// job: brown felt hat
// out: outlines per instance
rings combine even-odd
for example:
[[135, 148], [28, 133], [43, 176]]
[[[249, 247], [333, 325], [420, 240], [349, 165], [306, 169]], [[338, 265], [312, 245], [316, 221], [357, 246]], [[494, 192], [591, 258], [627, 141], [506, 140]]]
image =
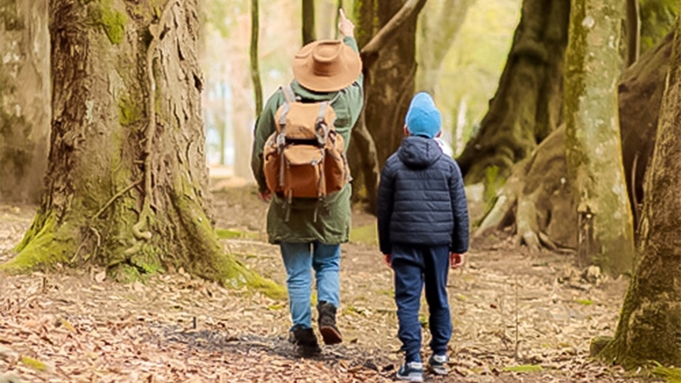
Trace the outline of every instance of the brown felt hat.
[[295, 55], [292, 66], [294, 77], [302, 86], [310, 90], [320, 92], [331, 92], [340, 90], [352, 84], [358, 77], [361, 71], [362, 65], [359, 54], [340, 40], [319, 40], [306, 45]]

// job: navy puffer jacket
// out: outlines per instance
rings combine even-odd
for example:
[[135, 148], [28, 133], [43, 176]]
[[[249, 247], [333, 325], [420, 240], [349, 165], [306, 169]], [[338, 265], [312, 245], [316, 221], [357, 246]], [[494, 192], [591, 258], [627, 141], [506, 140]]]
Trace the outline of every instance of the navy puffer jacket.
[[379, 189], [378, 210], [378, 225], [380, 250], [384, 254], [392, 254], [392, 244], [422, 245], [431, 246], [448, 245], [451, 252], [464, 253], [468, 250], [469, 236], [469, 223], [467, 203], [460, 170], [455, 161], [443, 153], [435, 140], [418, 136], [405, 137], [397, 152], [388, 159], [382, 171]]

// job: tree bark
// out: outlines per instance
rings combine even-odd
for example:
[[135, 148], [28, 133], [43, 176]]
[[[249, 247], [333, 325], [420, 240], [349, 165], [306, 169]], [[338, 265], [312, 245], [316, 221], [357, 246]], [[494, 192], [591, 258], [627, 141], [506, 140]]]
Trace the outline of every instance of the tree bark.
[[107, 267], [110, 273], [123, 280], [162, 270], [183, 268], [193, 274], [231, 286], [251, 285], [282, 296], [280, 288], [250, 271], [225, 253], [211, 224], [200, 95], [203, 82], [196, 55], [199, 26], [196, 0], [141, 1], [134, 4], [120, 0], [107, 1], [51, 0], [52, 70], [54, 84], [52, 137], [45, 197], [33, 224], [17, 248], [19, 254], [0, 268], [12, 272], [23, 272], [59, 263], [77, 266], [88, 261]]
[[601, 352], [601, 356], [627, 367], [636, 367], [652, 360], [665, 365], [681, 366], [681, 347], [679, 347], [681, 315], [681, 285], [678, 281], [678, 271], [681, 267], [681, 200], [677, 194], [681, 184], [681, 146], [678, 141], [681, 136], [681, 52], [681, 23], [676, 29], [672, 59], [662, 106], [660, 112], [660, 119], [652, 164], [650, 181], [647, 185], [641, 233], [640, 259], [624, 302], [614, 341]]
[[[480, 237], [489, 232], [515, 225], [518, 242], [526, 244], [530, 249], [536, 250], [542, 248], [570, 252], [577, 247], [577, 212], [573, 190], [567, 183], [568, 176], [565, 157], [565, 130], [560, 128], [546, 138], [528, 158], [514, 165], [511, 175], [504, 186], [499, 190], [493, 207], [483, 220], [473, 236]], [[639, 60], [625, 71], [618, 89], [619, 93], [620, 136], [622, 140], [623, 162], [632, 210], [638, 215], [640, 203], [644, 198], [644, 189], [654, 146], [658, 117], [672, 45], [673, 33], [671, 33], [658, 46], [644, 53]]]
[[[348, 158], [353, 174], [353, 201], [366, 201], [368, 211], [374, 214], [377, 200], [378, 179], [380, 167], [401, 142], [403, 121], [414, 86], [415, 62], [415, 26], [418, 14], [425, 4], [425, 0], [413, 0], [393, 2], [385, 0], [355, 2], [355, 12], [357, 23], [355, 34], [360, 47], [363, 64], [365, 99], [363, 112], [353, 131], [351, 145]], [[399, 73], [409, 73], [406, 77]], [[374, 143], [381, 142], [381, 146]]]
[[435, 94], [435, 89], [439, 79], [439, 75], [442, 63], [459, 31], [469, 9], [476, 0], [445, 0], [441, 1], [429, 1], [421, 13], [418, 25], [419, 30], [418, 47], [418, 68], [416, 78], [416, 86], [418, 90], [427, 92], [431, 95]]
[[513, 164], [523, 159], [533, 151], [538, 143], [548, 136], [562, 122], [562, 81], [564, 53], [567, 42], [568, 21], [570, 10], [570, 0], [547, 1], [539, 0], [524, 0], [521, 20], [516, 30], [513, 43], [494, 98], [490, 102], [489, 110], [481, 122], [478, 134], [470, 140], [457, 160], [467, 183], [477, 183], [486, 179], [488, 169], [495, 168], [498, 175], [503, 178], [507, 177]]
[[621, 32], [621, 6], [614, 1], [572, 0], [569, 43], [566, 54], [568, 70], [565, 75], [566, 156], [568, 167], [568, 178], [576, 198], [578, 218], [578, 259], [584, 264], [596, 264], [615, 276], [633, 269], [633, 221], [629, 204], [622, 160], [616, 89], [621, 61], [618, 49]]
[[49, 142], [50, 106], [50, 76], [48, 19], [47, 0], [24, 1], [12, 0], [0, 0], [0, 72], [0, 181], [0, 201], [7, 203], [38, 203], [43, 189], [43, 179], [47, 165], [47, 150]]
[[638, 58], [640, 54], [640, 42], [641, 26], [640, 13], [639, 0], [627, 0], [626, 26], [627, 48], [627, 66], [631, 66]]
[[316, 40], [315, 12], [314, 0], [302, 0], [302, 40], [304, 46]]
[[259, 68], [259, 34], [260, 30], [259, 23], [259, 0], [251, 0], [251, 28], [250, 51], [250, 72], [254, 90], [255, 112], [256, 117], [259, 115], [263, 107], [263, 99], [261, 79]]

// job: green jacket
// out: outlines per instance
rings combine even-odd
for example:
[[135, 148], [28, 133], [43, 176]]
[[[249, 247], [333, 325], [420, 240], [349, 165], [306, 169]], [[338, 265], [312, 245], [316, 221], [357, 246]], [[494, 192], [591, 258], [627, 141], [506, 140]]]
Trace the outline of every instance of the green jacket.
[[[285, 200], [274, 195], [269, 207], [267, 219], [267, 232], [270, 243], [293, 242], [310, 242], [317, 241], [327, 244], [338, 244], [348, 241], [351, 222], [351, 208], [350, 204], [351, 186], [348, 185], [340, 191], [325, 198], [322, 202], [306, 199], [294, 199], [289, 207]], [[363, 105], [363, 79], [361, 73], [359, 78], [350, 86], [337, 92], [327, 93], [314, 92], [304, 88], [294, 79], [291, 84], [294, 93], [305, 100], [318, 101], [336, 99], [332, 104], [337, 117], [334, 125], [338, 133], [345, 139], [346, 152], [350, 141], [351, 131], [359, 116]], [[282, 91], [278, 90], [268, 100], [256, 122], [254, 134], [254, 144], [251, 160], [251, 166], [260, 191], [267, 190], [263, 168], [263, 148], [268, 137], [276, 131], [274, 116], [279, 106], [285, 102], [285, 97]], [[343, 42], [358, 52], [357, 44], [354, 38], [346, 37]], [[285, 218], [287, 209], [290, 209], [288, 222]]]

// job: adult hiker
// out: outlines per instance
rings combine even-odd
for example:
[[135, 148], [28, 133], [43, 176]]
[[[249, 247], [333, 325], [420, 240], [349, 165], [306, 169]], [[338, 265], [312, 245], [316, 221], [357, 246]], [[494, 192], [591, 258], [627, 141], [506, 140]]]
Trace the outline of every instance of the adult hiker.
[[299, 49], [292, 62], [293, 81], [275, 92], [268, 100], [255, 125], [254, 144], [251, 161], [252, 170], [257, 181], [261, 199], [270, 203], [267, 218], [267, 232], [270, 243], [280, 245], [283, 261], [287, 274], [287, 284], [292, 325], [289, 338], [304, 356], [321, 352], [311, 325], [311, 304], [312, 268], [316, 274], [318, 327], [325, 344], [337, 344], [342, 342], [342, 336], [336, 324], [336, 315], [340, 302], [340, 244], [348, 241], [351, 215], [349, 174], [345, 157], [353, 127], [359, 117], [363, 104], [363, 90], [360, 57], [354, 35], [354, 24], [346, 18], [341, 9], [338, 28], [343, 36], [342, 40], [322, 40], [313, 42]]

